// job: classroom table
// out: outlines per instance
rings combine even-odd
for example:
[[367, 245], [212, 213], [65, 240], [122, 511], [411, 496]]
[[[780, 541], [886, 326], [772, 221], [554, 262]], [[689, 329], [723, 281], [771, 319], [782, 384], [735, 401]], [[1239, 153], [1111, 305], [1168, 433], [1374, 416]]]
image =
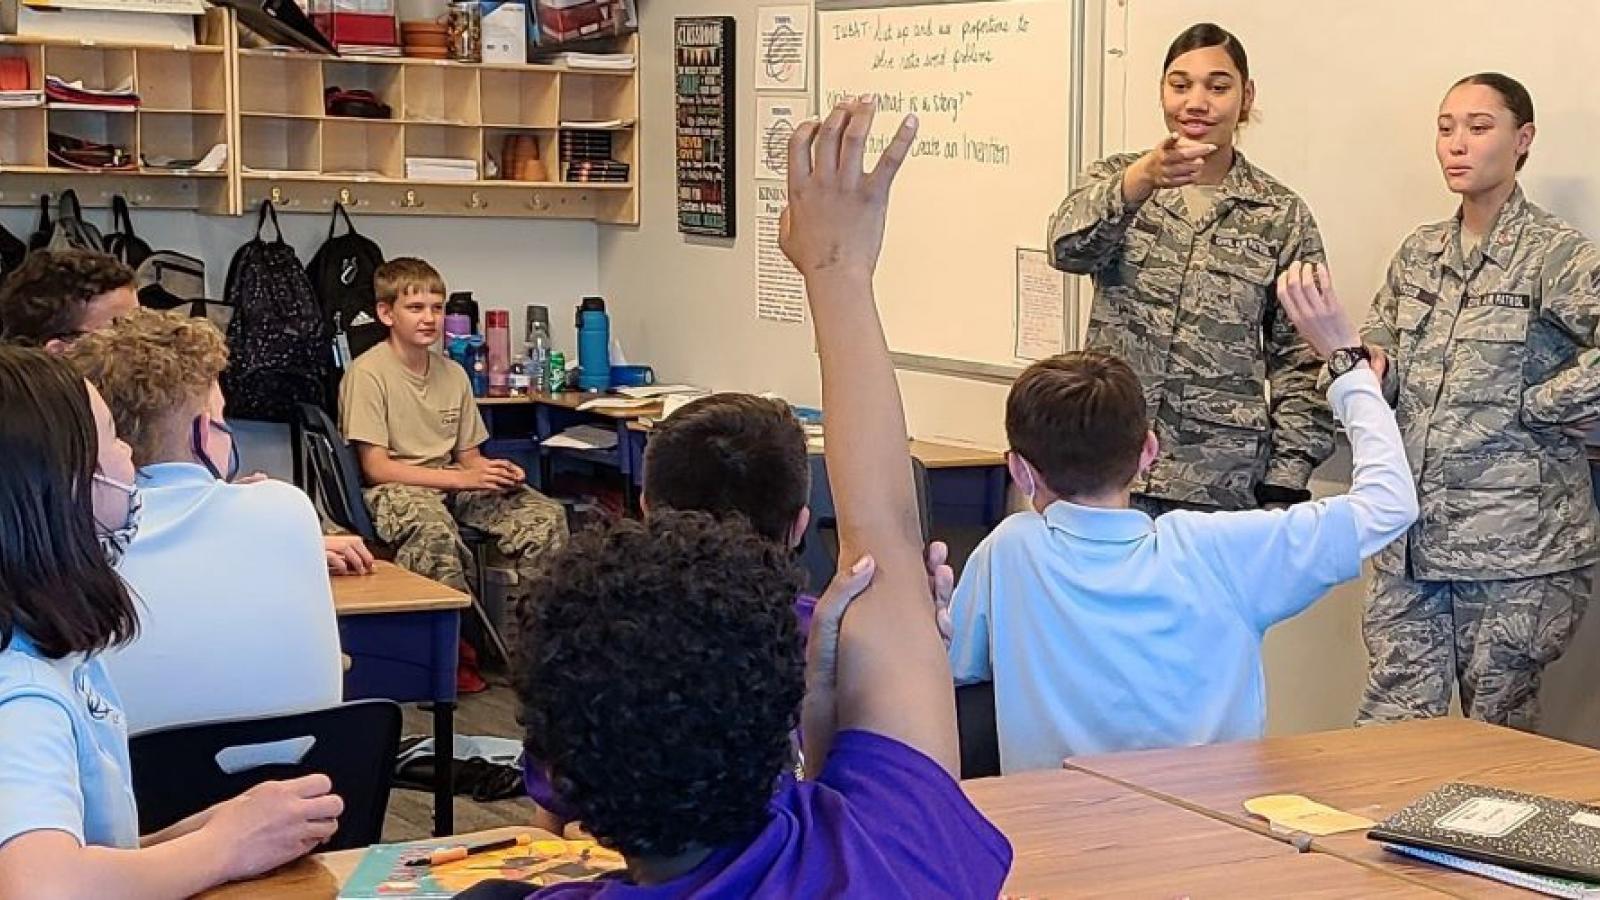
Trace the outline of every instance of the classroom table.
[[[1066, 759], [1066, 769], [1095, 775], [1242, 828], [1262, 827], [1241, 806], [1247, 798], [1271, 794], [1296, 794], [1379, 822], [1446, 781], [1462, 781], [1591, 803], [1600, 802], [1600, 751], [1466, 719], [1441, 718], [1192, 748], [1132, 752]], [[1474, 876], [1389, 853], [1359, 831], [1311, 839], [1314, 850], [1463, 897], [1529, 897], [1527, 892]]]
[[[256, 879], [225, 885], [199, 895], [200, 900], [332, 900], [359, 864], [366, 850], [355, 849], [318, 854], [303, 858]], [[525, 834], [532, 835], [534, 839], [554, 839], [554, 835], [533, 827], [503, 827], [459, 836], [462, 843], [472, 844]]]
[[460, 610], [472, 605], [468, 595], [384, 561], [377, 561], [374, 574], [363, 576], [336, 576], [331, 579], [342, 650], [350, 661], [344, 677], [345, 700], [381, 698], [402, 702], [431, 702], [433, 709], [436, 770], [434, 790], [434, 828], [436, 836], [453, 832], [453, 713], [455, 709]]
[[1394, 876], [1327, 855], [1300, 853], [1289, 845], [1172, 805], [1085, 772], [1056, 770], [966, 781], [961, 785], [973, 802], [1011, 841], [1015, 859], [1003, 893], [1013, 897], [1171, 897], [1208, 898], [1358, 897], [1371, 898], [1440, 897], [1437, 892]]

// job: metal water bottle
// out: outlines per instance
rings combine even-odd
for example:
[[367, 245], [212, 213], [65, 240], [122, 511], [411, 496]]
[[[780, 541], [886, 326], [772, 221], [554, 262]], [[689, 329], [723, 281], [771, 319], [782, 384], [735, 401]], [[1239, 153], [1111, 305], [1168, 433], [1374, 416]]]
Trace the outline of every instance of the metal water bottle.
[[586, 392], [603, 392], [610, 388], [609, 329], [609, 320], [603, 299], [599, 297], [585, 297], [577, 310], [576, 323], [578, 334], [579, 388]]

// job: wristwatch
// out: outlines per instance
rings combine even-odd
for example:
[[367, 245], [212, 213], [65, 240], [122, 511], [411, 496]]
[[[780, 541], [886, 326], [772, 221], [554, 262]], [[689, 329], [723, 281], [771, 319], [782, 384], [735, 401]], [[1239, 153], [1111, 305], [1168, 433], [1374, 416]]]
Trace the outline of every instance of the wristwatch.
[[1332, 378], [1337, 379], [1355, 368], [1361, 361], [1371, 361], [1371, 352], [1364, 346], [1355, 346], [1335, 349], [1331, 352], [1327, 361], [1327, 368]]

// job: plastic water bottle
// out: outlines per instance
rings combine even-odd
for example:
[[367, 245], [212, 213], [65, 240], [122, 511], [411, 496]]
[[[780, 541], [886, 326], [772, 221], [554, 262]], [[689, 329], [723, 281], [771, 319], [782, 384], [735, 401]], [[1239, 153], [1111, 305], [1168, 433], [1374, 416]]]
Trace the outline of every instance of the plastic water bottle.
[[500, 398], [509, 396], [510, 345], [509, 341], [510, 319], [510, 311], [505, 309], [491, 309], [486, 312], [485, 329], [488, 357], [488, 396]]
[[586, 392], [603, 392], [610, 388], [609, 330], [609, 320], [603, 299], [599, 297], [585, 297], [577, 310], [579, 377], [579, 388]]
[[489, 387], [488, 364], [488, 354], [485, 339], [480, 335], [474, 335], [466, 339], [467, 354], [470, 364], [468, 371], [472, 392], [475, 397], [485, 397]]
[[550, 339], [548, 309], [543, 306], [528, 305], [527, 310], [526, 360], [525, 367], [530, 376], [530, 389], [544, 395], [553, 392], [550, 374], [550, 363], [551, 343]]

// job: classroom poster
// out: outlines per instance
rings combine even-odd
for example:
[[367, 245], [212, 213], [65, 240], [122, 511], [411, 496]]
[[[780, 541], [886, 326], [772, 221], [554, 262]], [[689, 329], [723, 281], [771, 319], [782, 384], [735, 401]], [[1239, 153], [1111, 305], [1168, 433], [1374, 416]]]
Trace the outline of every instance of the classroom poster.
[[784, 255], [779, 244], [780, 217], [787, 203], [787, 187], [784, 181], [759, 179], [756, 183], [757, 206], [756, 213], [757, 251], [756, 278], [757, 315], [758, 319], [791, 324], [804, 324], [806, 304], [803, 280], [798, 272]]
[[1027, 360], [1037, 360], [1065, 352], [1065, 275], [1051, 266], [1047, 253], [1041, 250], [1016, 248], [1016, 266], [1015, 357]]
[[783, 180], [787, 177], [788, 143], [796, 128], [806, 117], [808, 101], [806, 97], [757, 95], [755, 122], [756, 179]]
[[808, 63], [810, 55], [810, 9], [808, 5], [760, 6], [758, 14], [758, 40], [755, 77], [755, 90], [782, 91], [808, 91]]
[[677, 188], [678, 230], [683, 233], [727, 237], [735, 235], [734, 142], [734, 45], [735, 23], [733, 17], [692, 17], [675, 19], [676, 114], [677, 122]]

